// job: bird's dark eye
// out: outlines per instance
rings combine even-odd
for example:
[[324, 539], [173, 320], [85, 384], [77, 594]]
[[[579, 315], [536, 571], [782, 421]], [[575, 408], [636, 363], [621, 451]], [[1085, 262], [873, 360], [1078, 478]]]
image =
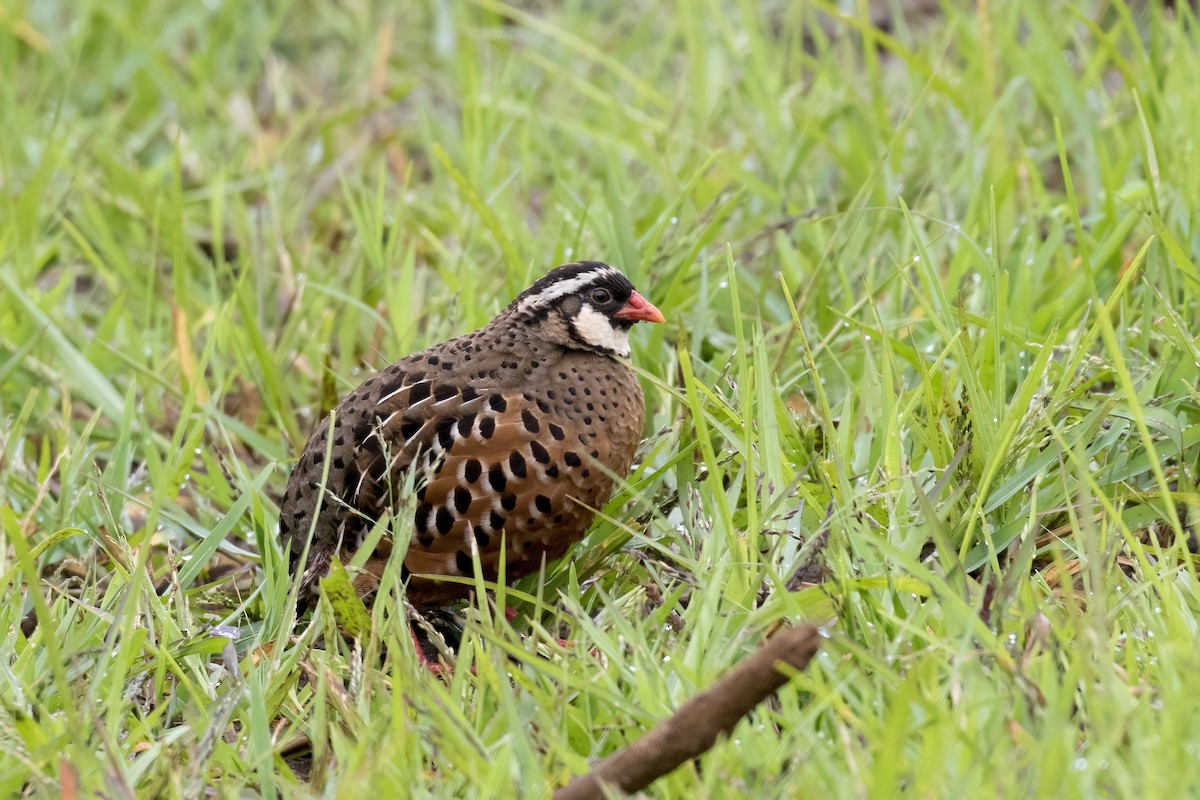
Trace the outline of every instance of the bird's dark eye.
[[591, 295], [592, 302], [598, 305], [604, 305], [610, 302], [612, 298], [612, 294], [608, 289], [602, 288], [597, 288], [592, 290]]

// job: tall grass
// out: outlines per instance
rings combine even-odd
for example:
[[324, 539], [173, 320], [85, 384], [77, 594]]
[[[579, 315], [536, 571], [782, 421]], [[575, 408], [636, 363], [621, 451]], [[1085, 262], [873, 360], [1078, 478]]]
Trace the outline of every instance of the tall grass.
[[[831, 637], [816, 663], [702, 759], [654, 785], [654, 797], [1188, 795], [1200, 788], [1196, 565], [1189, 549], [1197, 512], [1200, 153], [1200, 43], [1193, 11], [1122, 1], [946, 3], [927, 16], [873, 16], [869, 3], [542, 3], [224, 2], [157, 4], [12, 0], [0, 19], [0, 445], [0, 649], [0, 794], [147, 796], [336, 795], [373, 789], [423, 796], [542, 796], [671, 712], [789, 619], [825, 620]], [[297, 621], [276, 539], [277, 502], [294, 455], [325, 410], [371, 371], [410, 351], [479, 325], [546, 268], [582, 257], [617, 263], [670, 320], [633, 338], [649, 412], [640, 466], [574, 555], [495, 598], [521, 612], [511, 624], [484, 599], [462, 610], [456, 670], [438, 679], [417, 666], [398, 595], [374, 605], [368, 637], [347, 642], [326, 606]]]

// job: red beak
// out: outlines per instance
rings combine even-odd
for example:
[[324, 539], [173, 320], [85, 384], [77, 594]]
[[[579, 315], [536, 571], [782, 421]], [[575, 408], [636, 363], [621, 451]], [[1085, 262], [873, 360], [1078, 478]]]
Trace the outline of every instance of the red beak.
[[659, 310], [636, 291], [633, 291], [626, 305], [616, 312], [614, 316], [623, 319], [634, 321], [644, 321], [658, 323], [665, 323], [665, 318]]

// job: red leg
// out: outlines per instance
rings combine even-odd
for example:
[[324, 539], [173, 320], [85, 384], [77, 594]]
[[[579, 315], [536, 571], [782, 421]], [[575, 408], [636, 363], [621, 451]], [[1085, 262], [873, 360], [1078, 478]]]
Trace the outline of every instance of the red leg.
[[434, 675], [442, 675], [446, 670], [440, 662], [432, 661], [426, 656], [424, 649], [413, 628], [410, 623], [409, 628], [414, 647], [415, 652], [418, 659], [418, 664]]

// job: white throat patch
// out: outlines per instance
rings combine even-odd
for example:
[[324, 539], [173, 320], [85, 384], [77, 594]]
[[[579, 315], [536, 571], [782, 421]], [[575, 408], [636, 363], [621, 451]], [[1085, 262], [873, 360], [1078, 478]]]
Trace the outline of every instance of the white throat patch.
[[575, 332], [581, 340], [596, 348], [613, 352], [622, 357], [630, 356], [629, 330], [614, 327], [607, 317], [594, 309], [591, 305], [584, 303], [573, 320]]

